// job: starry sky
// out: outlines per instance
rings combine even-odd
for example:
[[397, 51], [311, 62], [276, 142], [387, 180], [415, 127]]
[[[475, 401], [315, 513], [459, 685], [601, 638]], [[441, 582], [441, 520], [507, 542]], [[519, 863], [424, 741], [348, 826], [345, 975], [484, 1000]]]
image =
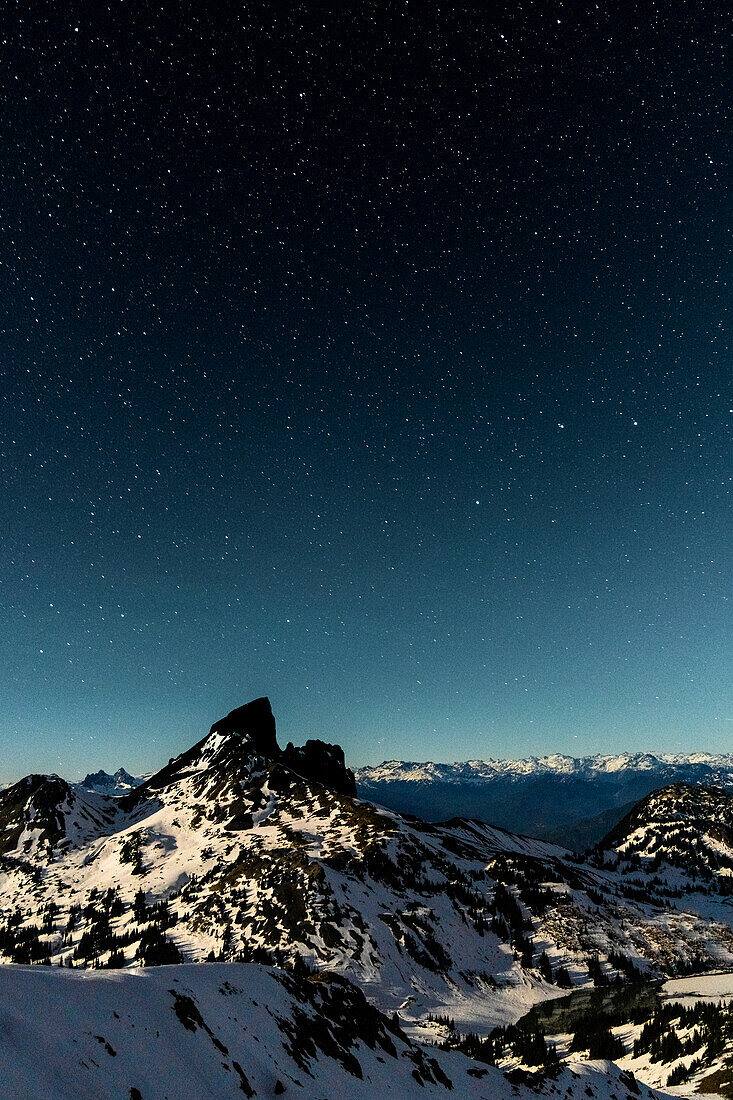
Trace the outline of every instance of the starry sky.
[[93, 767], [151, 769], [185, 748], [231, 707], [268, 693], [283, 741], [318, 736], [343, 743], [349, 763], [632, 750], [733, 750], [731, 651], [731, 375], [727, 321], [730, 246], [728, 17], [723, 3], [589, 2], [279, 4], [115, 3], [17, 5], [5, 11], [0, 48], [2, 96], [0, 178], [0, 781], [42, 769], [75, 778]]

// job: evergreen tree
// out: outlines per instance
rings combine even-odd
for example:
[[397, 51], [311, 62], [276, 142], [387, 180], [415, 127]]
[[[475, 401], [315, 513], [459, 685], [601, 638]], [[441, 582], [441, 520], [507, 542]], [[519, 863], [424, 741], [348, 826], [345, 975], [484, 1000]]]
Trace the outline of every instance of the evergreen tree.
[[553, 983], [553, 972], [551, 964], [546, 952], [543, 950], [539, 959], [538, 967], [543, 978], [549, 983]]

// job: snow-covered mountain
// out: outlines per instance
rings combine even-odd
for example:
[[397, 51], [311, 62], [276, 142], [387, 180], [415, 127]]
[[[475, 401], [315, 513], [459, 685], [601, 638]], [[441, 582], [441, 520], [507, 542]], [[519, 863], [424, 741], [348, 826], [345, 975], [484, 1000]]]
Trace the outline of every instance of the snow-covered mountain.
[[416, 1025], [431, 1013], [449, 1013], [464, 1030], [482, 1030], [516, 1020], [532, 1003], [560, 995], [568, 985], [591, 984], [600, 964], [606, 974], [667, 974], [713, 965], [733, 965], [732, 915], [716, 879], [691, 884], [682, 909], [662, 879], [637, 888], [638, 860], [622, 854], [580, 862], [562, 848], [461, 819], [440, 826], [408, 819], [355, 798], [353, 777], [339, 748], [314, 741], [279, 749], [269, 702], [261, 698], [214, 723], [208, 735], [122, 798], [71, 786], [58, 777], [30, 776], [0, 794], [0, 961], [111, 968], [208, 959], [277, 962], [292, 968], [300, 959], [319, 971], [338, 972], [353, 981], [375, 1005]]
[[377, 766], [358, 769], [355, 773], [359, 795], [402, 813], [411, 813], [433, 822], [457, 816], [475, 817], [512, 830], [526, 833], [582, 850], [595, 844], [635, 803], [655, 789], [680, 782], [733, 789], [733, 754], [696, 753], [686, 754], [627, 753], [576, 758], [560, 754], [516, 760], [476, 760], [451, 764], [387, 761]]
[[146, 777], [134, 777], [123, 768], [119, 768], [115, 773], [111, 774], [102, 770], [87, 774], [79, 785], [87, 789], [100, 793], [111, 795], [121, 795], [140, 785]]
[[0, 1017], [3, 1022], [2, 1096], [7, 1100], [184, 1100], [297, 1096], [304, 1100], [354, 1100], [450, 1098], [454, 1100], [539, 1100], [560, 1096], [568, 1100], [653, 1100], [658, 1094], [608, 1062], [579, 1062], [544, 1073], [515, 1072], [509, 1079], [498, 1070], [457, 1053], [425, 1047], [410, 1040], [398, 1023], [375, 1010], [352, 984], [335, 975], [294, 975], [257, 965], [215, 964], [207, 966], [160, 967], [153, 970], [80, 972], [45, 968], [0, 968]]
[[[489, 1066], [415, 1042], [441, 1036], [434, 1018], [450, 1017], [461, 1034], [487, 1035], [495, 1026], [515, 1023], [534, 1004], [561, 996], [570, 988], [733, 965], [730, 853], [731, 797], [724, 791], [677, 785], [646, 800], [584, 860], [563, 848], [468, 819], [429, 824], [359, 800], [341, 748], [316, 741], [280, 749], [269, 701], [261, 698], [226, 715], [200, 741], [123, 795], [51, 776], [31, 775], [0, 793], [0, 963], [53, 963], [52, 968], [0, 967], [0, 1010], [11, 1045], [12, 1078], [3, 1077], [4, 1095], [47, 1097], [277, 1095], [293, 1086], [301, 1096], [438, 1095], [495, 1097], [648, 1095], [612, 1067], [544, 1067], [544, 1076], [506, 1078]], [[52, 1084], [44, 1094], [32, 1052], [44, 1046]], [[532, 1066], [526, 1055], [511, 1054], [503, 1069]], [[67, 1022], [48, 1027], [64, 1004]]]
[[729, 887], [728, 892], [733, 896], [733, 797], [726, 790], [681, 784], [676, 784], [654, 792], [634, 807], [599, 844], [600, 851], [611, 850], [625, 859], [634, 858], [647, 875], [672, 869], [687, 880], [697, 884], [708, 881], [717, 883], [720, 890]]

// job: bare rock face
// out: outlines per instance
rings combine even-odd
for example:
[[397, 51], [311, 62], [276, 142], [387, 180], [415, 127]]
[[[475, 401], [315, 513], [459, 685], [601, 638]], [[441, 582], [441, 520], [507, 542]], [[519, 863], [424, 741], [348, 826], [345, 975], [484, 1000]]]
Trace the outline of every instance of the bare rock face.
[[211, 726], [210, 735], [215, 734], [226, 736], [232, 734], [249, 738], [256, 752], [269, 759], [277, 759], [280, 755], [280, 750], [277, 742], [275, 721], [268, 697], [261, 697], [235, 709]]
[[281, 763], [304, 778], [315, 781], [340, 794], [356, 797], [356, 785], [353, 772], [346, 767], [343, 750], [340, 746], [326, 743], [320, 740], [307, 740], [304, 746], [295, 748], [292, 742], [288, 744], [281, 757]]

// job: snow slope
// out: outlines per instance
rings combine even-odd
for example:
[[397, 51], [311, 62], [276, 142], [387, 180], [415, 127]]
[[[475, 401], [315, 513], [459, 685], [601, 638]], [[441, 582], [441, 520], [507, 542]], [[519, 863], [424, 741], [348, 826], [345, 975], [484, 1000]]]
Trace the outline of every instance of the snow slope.
[[356, 989], [342, 980], [325, 981], [293, 976], [257, 965], [214, 964], [123, 971], [83, 973], [44, 968], [0, 968], [0, 1025], [3, 1039], [2, 1094], [5, 1100], [201, 1100], [251, 1097], [296, 1096], [303, 1100], [366, 1100], [450, 1097], [454, 1100], [528, 1100], [559, 1095], [569, 1100], [651, 1100], [655, 1093], [609, 1063], [578, 1063], [551, 1077], [519, 1073], [510, 1081], [497, 1070], [456, 1054], [420, 1047], [368, 1005]]

